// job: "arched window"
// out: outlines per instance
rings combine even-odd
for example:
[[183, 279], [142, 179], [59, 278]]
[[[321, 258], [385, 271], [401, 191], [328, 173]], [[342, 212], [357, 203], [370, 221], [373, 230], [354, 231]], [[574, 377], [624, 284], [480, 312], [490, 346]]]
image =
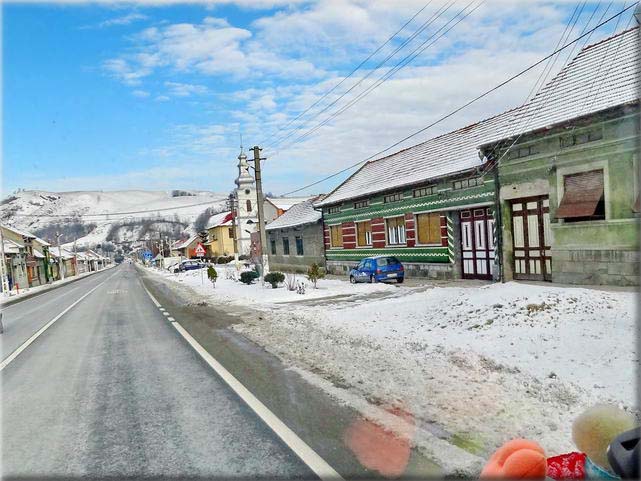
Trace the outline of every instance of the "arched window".
[[247, 212], [251, 212], [252, 211], [252, 207], [251, 200], [247, 199], [249, 200], [246, 200], [246, 206]]

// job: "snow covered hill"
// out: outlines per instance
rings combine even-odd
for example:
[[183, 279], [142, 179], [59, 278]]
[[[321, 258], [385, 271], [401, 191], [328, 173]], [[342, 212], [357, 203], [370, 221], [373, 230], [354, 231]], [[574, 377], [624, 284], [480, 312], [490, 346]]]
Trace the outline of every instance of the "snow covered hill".
[[187, 191], [183, 190], [157, 191], [130, 190], [105, 192], [101, 191], [54, 192], [38, 191], [19, 191], [3, 199], [0, 205], [0, 219], [3, 224], [31, 232], [50, 241], [55, 241], [56, 231], [61, 234], [61, 243], [71, 243], [75, 240], [77, 246], [91, 246], [106, 241], [117, 243], [135, 241], [149, 234], [156, 238], [159, 232], [168, 237], [176, 239], [196, 232], [205, 226], [210, 215], [224, 210], [227, 194], [204, 191]]

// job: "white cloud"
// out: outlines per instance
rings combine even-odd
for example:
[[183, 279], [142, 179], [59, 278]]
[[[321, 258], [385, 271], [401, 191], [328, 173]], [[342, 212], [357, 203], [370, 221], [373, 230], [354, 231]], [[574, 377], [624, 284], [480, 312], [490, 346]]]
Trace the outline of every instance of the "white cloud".
[[176, 82], [167, 81], [163, 84], [168, 88], [168, 93], [173, 96], [180, 97], [187, 97], [193, 95], [202, 95], [208, 93], [209, 89], [205, 86], [196, 84], [192, 84]]
[[132, 12], [126, 15], [106, 20], [98, 24], [98, 26], [104, 28], [104, 27], [119, 26], [128, 25], [132, 23], [137, 21], [146, 20], [149, 16], [139, 13]]
[[150, 94], [148, 91], [142, 90], [137, 89], [132, 91], [132, 95], [133, 95], [140, 98], [146, 98], [150, 96]]

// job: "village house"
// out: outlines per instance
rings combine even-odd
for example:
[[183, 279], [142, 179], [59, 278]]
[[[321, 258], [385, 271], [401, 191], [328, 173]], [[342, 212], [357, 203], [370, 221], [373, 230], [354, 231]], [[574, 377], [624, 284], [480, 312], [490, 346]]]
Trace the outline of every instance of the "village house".
[[51, 280], [49, 265], [48, 251], [50, 247], [50, 244], [34, 235], [9, 226], [1, 226], [3, 239], [18, 244], [17, 253], [15, 252], [16, 248], [9, 243], [5, 252], [5, 256], [9, 256], [10, 259], [7, 271], [10, 280], [10, 284], [17, 284], [21, 288], [33, 287], [45, 284]]
[[210, 220], [207, 228], [208, 238], [207, 242], [204, 244], [207, 250], [207, 257], [233, 256], [235, 252], [234, 245], [234, 240], [235, 234], [233, 226], [232, 211], [227, 211], [213, 216]]
[[266, 226], [266, 231], [268, 246], [268, 259], [271, 270], [277, 270], [305, 272], [310, 265], [315, 263], [321, 266], [325, 266], [322, 217], [321, 212], [315, 209], [312, 203], [320, 198], [314, 197], [289, 207], [286, 211]]
[[484, 140], [500, 138], [509, 124], [513, 112], [508, 112], [440, 136], [388, 156], [367, 163], [315, 205], [323, 211], [325, 246], [328, 272], [345, 273], [362, 258], [377, 255], [393, 255], [402, 261], [408, 274], [433, 278], [454, 278], [491, 279], [498, 276], [495, 261], [494, 209], [496, 185], [494, 175], [484, 175], [487, 162], [480, 156], [477, 148]]
[[309, 195], [304, 197], [265, 197], [264, 207], [263, 209], [265, 217], [265, 222], [268, 223], [278, 218], [294, 206], [311, 198]]
[[637, 285], [639, 272], [639, 188], [638, 175], [639, 121], [638, 28], [634, 28], [587, 47], [550, 82], [519, 113], [511, 136], [483, 145], [482, 150], [486, 156], [499, 161], [502, 247], [505, 279], [550, 280], [563, 283]]
[[195, 254], [195, 249], [200, 241], [201, 242], [200, 236], [196, 234], [192, 236], [187, 239], [177, 241], [172, 245], [170, 249], [170, 253], [172, 257], [180, 257], [188, 259], [194, 258], [198, 257]]

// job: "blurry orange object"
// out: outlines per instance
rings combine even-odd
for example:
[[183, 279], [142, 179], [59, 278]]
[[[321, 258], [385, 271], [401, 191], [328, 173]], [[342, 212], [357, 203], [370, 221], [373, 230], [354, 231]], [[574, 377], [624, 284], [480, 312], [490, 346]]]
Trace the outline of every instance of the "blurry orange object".
[[377, 424], [367, 419], [360, 419], [352, 423], [345, 433], [344, 439], [347, 445], [363, 466], [371, 470], [379, 472], [383, 476], [389, 478], [395, 478], [400, 476], [404, 473], [410, 458], [411, 448], [411, 439], [413, 435], [414, 428], [412, 416], [400, 408], [392, 408], [387, 411], [402, 418], [409, 430], [405, 435], [398, 435], [383, 428]]
[[493, 454], [481, 473], [481, 478], [532, 479], [545, 479], [547, 472], [547, 461], [544, 451], [538, 443], [523, 439], [515, 439], [507, 442], [502, 446]]

